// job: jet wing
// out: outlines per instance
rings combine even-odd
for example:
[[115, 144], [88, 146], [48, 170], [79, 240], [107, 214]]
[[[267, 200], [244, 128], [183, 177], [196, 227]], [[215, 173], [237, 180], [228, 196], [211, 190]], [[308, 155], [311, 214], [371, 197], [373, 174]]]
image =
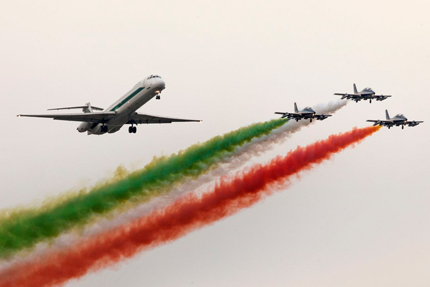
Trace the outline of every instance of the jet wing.
[[383, 125], [383, 122], [385, 121], [379, 120], [367, 120], [367, 122], [373, 122], [375, 126], [378, 125]]
[[378, 120], [367, 120], [367, 122], [373, 122], [375, 127], [377, 125], [382, 126], [388, 126], [386, 127], [394, 126], [394, 123], [392, 121]]
[[411, 127], [415, 126], [419, 125], [419, 124], [424, 122], [422, 121], [408, 121], [405, 123], [409, 126], [413, 126]]
[[287, 118], [289, 119], [291, 118], [300, 119], [304, 117], [300, 114], [295, 113], [281, 112], [275, 112], [275, 114], [282, 114], [282, 117], [280, 118]]
[[381, 101], [387, 99], [389, 97], [391, 97], [391, 95], [374, 95], [374, 97], [377, 101]]
[[354, 94], [342, 93], [334, 93], [334, 95], [337, 95], [342, 96], [341, 99], [349, 99], [360, 100], [363, 98]]
[[333, 116], [331, 115], [323, 115], [325, 114], [317, 115], [316, 113], [315, 117], [319, 120], [323, 120], [327, 118]]
[[116, 113], [114, 112], [94, 112], [92, 113], [77, 113], [55, 114], [37, 114], [33, 115], [29, 114], [20, 114], [16, 116], [19, 117], [32, 117], [47, 118], [51, 118], [55, 120], [74, 121], [82, 122], [103, 123], [104, 123], [108, 121], [116, 115]]
[[133, 115], [131, 120], [126, 123], [129, 124], [159, 124], [163, 123], [182, 122], [201, 122], [201, 120], [183, 119], [172, 118], [155, 116], [151, 115], [143, 114], [139, 114], [137, 113]]

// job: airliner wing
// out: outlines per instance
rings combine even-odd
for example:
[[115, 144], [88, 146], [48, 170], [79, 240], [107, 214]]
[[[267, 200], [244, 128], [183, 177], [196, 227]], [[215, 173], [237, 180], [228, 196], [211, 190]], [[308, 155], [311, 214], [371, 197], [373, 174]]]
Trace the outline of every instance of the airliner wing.
[[34, 115], [26, 114], [20, 114], [16, 116], [21, 117], [29, 117], [50, 118], [57, 120], [74, 121], [83, 122], [102, 123], [106, 122], [115, 116], [117, 114], [114, 112], [94, 112], [92, 113], [77, 113], [55, 114], [38, 114]]
[[172, 118], [155, 116], [151, 115], [143, 114], [139, 114], [137, 113], [133, 115], [131, 120], [126, 123], [129, 124], [159, 124], [163, 123], [182, 122], [201, 122], [201, 120], [183, 119]]

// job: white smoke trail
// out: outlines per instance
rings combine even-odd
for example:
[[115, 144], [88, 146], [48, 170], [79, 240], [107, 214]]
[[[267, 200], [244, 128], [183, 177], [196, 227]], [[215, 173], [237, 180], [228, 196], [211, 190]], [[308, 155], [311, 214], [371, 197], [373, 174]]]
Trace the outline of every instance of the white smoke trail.
[[[315, 120], [311, 123], [307, 120], [295, 121], [290, 119], [287, 123], [273, 131], [268, 135], [256, 138], [236, 149], [233, 156], [227, 156], [221, 159], [219, 165], [215, 168], [193, 180], [189, 180], [184, 183], [177, 186], [170, 191], [163, 192], [161, 196], [155, 197], [137, 206], [125, 211], [115, 210], [105, 217], [97, 219], [95, 223], [84, 228], [83, 231], [73, 231], [65, 233], [57, 237], [51, 242], [44, 242], [38, 243], [32, 251], [23, 251], [8, 260], [0, 262], [0, 272], [15, 264], [29, 260], [33, 260], [49, 252], [55, 252], [72, 245], [77, 244], [80, 240], [84, 240], [106, 231], [110, 230], [148, 214], [154, 210], [164, 207], [173, 202], [186, 193], [198, 191], [202, 187], [242, 166], [252, 158], [260, 155], [270, 150], [277, 144], [282, 143], [303, 127], [307, 126], [316, 122]], [[332, 114], [343, 107], [347, 104], [347, 100], [332, 101], [327, 104], [319, 104], [314, 108], [317, 113], [326, 114]]]

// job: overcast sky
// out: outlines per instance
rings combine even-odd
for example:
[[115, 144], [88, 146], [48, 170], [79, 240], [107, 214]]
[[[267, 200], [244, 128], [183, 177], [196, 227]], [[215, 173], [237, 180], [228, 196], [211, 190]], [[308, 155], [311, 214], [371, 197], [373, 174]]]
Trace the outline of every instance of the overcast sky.
[[[411, 128], [383, 129], [360, 144], [337, 155], [332, 160], [305, 174], [289, 188], [240, 213], [164, 246], [140, 254], [112, 268], [69, 282], [67, 286], [403, 286], [428, 286], [430, 282], [429, 176], [430, 142], [429, 100], [430, 74], [430, 3], [426, 1], [220, 1], [157, 1], [2, 1], [0, 13], [0, 78], [2, 136], [0, 141], [1, 181], [0, 208], [8, 208], [42, 201], [48, 197], [93, 184], [110, 176], [120, 164], [131, 170], [142, 167], [155, 156], [172, 154], [191, 145], [249, 124], [275, 118], [274, 111], [292, 111], [294, 101], [301, 107], [335, 100], [334, 92], [352, 92], [353, 82], [360, 89], [370, 86], [379, 94], [389, 94], [393, 97], [381, 102], [351, 102], [332, 117], [307, 128], [254, 162], [266, 162], [276, 155], [283, 155], [298, 145], [304, 145], [356, 126], [364, 127], [367, 119], [383, 119], [385, 108], [393, 115], [403, 113], [411, 120], [425, 120], [424, 124]], [[89, 136], [76, 132], [77, 123], [15, 117], [20, 113], [45, 113], [47, 108], [81, 105], [89, 101], [96, 106], [106, 107], [123, 95], [136, 83], [150, 74], [158, 74], [166, 81], [161, 101], [150, 101], [139, 112], [163, 116], [203, 119], [202, 123], [139, 126], [137, 134], [129, 134], [126, 127], [113, 135]]]

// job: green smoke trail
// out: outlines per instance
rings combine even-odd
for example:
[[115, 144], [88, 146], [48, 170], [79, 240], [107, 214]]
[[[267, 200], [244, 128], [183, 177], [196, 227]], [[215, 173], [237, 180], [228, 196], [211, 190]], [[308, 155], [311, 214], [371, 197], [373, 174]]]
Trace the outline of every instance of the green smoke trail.
[[278, 119], [259, 123], [244, 127], [221, 136], [217, 136], [203, 143], [195, 144], [187, 149], [167, 157], [156, 158], [142, 169], [134, 172], [115, 182], [111, 182], [93, 188], [89, 191], [59, 198], [58, 202], [50, 203], [38, 208], [18, 210], [9, 216], [4, 216], [0, 221], [0, 258], [6, 258], [16, 252], [24, 249], [33, 247], [37, 243], [43, 240], [53, 239], [61, 233], [75, 226], [85, 224], [95, 215], [101, 215], [130, 202], [137, 201], [142, 202], [169, 190], [178, 184], [190, 178], [196, 177], [215, 167], [223, 158], [233, 155], [236, 148], [254, 139], [268, 134], [285, 123], [286, 119]]

